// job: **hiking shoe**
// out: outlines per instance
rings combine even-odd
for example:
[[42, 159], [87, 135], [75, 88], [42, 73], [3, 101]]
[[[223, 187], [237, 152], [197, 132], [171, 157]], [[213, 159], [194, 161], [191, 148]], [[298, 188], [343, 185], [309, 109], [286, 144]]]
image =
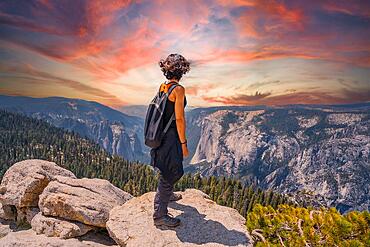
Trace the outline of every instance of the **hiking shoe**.
[[180, 223], [180, 219], [172, 217], [168, 215], [166, 215], [162, 217], [157, 219], [154, 219], [154, 225], [157, 226], [162, 226], [175, 227], [179, 225]]
[[170, 196], [170, 201], [177, 201], [181, 199], [182, 199], [182, 195], [180, 194], [172, 193], [171, 198]]

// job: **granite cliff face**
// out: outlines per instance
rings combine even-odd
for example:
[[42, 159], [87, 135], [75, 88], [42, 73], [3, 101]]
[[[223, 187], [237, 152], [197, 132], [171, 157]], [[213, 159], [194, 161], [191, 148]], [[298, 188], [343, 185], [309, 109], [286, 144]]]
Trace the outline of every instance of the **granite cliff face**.
[[309, 107], [284, 107], [286, 108], [246, 109], [198, 110], [198, 114], [190, 115], [188, 121], [192, 132], [190, 148], [193, 152], [187, 160], [189, 171], [198, 171], [205, 175], [223, 175], [239, 177], [247, 181], [256, 183], [263, 188], [271, 188], [284, 193], [299, 193], [313, 198], [326, 206], [334, 206], [343, 212], [350, 209], [356, 209], [360, 210], [369, 209], [370, 203], [369, 193], [370, 189], [370, 167], [369, 158], [370, 142], [369, 129], [370, 123], [369, 108], [354, 109], [326, 107], [313, 108]]
[[143, 121], [140, 117], [130, 116], [96, 102], [58, 97], [42, 98], [0, 96], [0, 108], [15, 112], [22, 113], [29, 116], [45, 120], [54, 126], [76, 132], [83, 136], [93, 140], [110, 153], [118, 155], [128, 160], [138, 160], [144, 162], [149, 162], [149, 157], [145, 154], [148, 152], [147, 148], [143, 143]]

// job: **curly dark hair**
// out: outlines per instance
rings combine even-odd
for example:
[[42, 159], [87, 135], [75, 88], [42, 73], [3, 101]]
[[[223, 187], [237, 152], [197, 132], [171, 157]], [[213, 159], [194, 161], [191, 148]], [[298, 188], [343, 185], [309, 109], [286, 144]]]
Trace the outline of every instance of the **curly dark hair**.
[[162, 59], [159, 61], [159, 65], [165, 77], [170, 80], [170, 79], [174, 79], [179, 80], [181, 79], [183, 75], [190, 71], [190, 62], [185, 59], [182, 55], [178, 54], [170, 54], [166, 59]]

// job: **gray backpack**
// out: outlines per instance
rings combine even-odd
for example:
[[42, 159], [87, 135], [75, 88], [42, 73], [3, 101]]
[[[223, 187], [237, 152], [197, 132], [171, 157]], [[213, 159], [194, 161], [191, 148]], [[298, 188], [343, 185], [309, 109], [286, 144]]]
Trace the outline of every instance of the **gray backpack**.
[[164, 123], [163, 118], [165, 110], [166, 103], [169, 95], [176, 86], [178, 86], [178, 83], [169, 82], [171, 83], [161, 83], [161, 89], [163, 85], [168, 89], [166, 93], [160, 90], [159, 90], [157, 94], [153, 99], [149, 105], [147, 110], [145, 122], [144, 127], [144, 133], [145, 145], [152, 148], [156, 148], [160, 146], [162, 139], [164, 135], [167, 131], [171, 123], [175, 117], [173, 113], [168, 123]]

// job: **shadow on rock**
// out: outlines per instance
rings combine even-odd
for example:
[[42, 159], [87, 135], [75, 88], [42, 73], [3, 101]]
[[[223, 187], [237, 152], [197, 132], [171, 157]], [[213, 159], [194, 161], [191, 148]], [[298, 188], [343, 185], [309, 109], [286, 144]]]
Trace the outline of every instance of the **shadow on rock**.
[[107, 246], [117, 246], [117, 243], [109, 236], [107, 231], [103, 229], [99, 230], [91, 231], [84, 235], [77, 238], [78, 239], [81, 241], [86, 241], [93, 242]]
[[178, 238], [181, 242], [184, 242], [197, 244], [216, 243], [221, 244], [227, 246], [235, 246], [242, 245], [242, 246], [250, 244], [248, 239], [245, 233], [234, 230], [228, 230], [224, 225], [219, 222], [213, 220], [209, 220], [205, 219], [205, 215], [199, 213], [197, 209], [191, 206], [177, 203], [174, 202], [169, 204], [169, 207], [184, 212], [177, 216], [181, 221], [181, 225], [175, 228], [162, 227], [158, 227], [159, 229], [164, 230], [171, 230], [175, 231]]

